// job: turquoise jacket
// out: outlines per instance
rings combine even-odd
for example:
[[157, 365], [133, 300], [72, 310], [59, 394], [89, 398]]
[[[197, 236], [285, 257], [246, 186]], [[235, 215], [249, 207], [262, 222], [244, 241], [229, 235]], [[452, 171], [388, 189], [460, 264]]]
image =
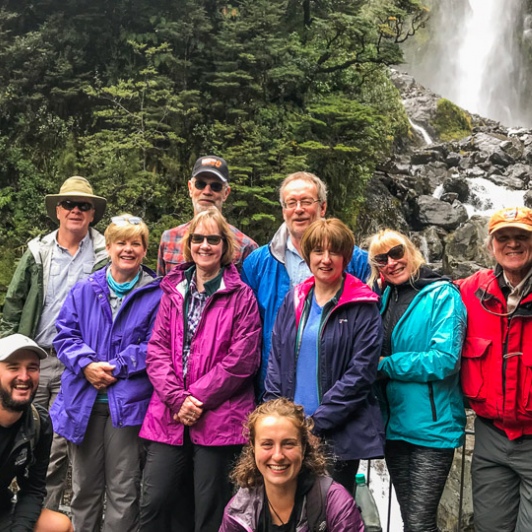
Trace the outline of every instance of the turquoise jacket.
[[[417, 445], [436, 448], [456, 448], [463, 444], [466, 419], [459, 377], [461, 351], [466, 329], [466, 311], [458, 290], [451, 282], [442, 279], [424, 286], [416, 295], [394, 328], [391, 337], [392, 355], [383, 358], [379, 364], [379, 372], [385, 378], [380, 381], [380, 396], [386, 431], [386, 440], [401, 440]], [[386, 309], [392, 289], [388, 286], [383, 294], [382, 309]]]

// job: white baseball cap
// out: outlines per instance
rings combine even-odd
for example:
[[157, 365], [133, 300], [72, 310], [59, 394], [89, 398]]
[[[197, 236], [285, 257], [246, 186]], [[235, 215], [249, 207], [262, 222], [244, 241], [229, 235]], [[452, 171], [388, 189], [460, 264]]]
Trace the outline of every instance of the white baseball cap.
[[22, 351], [31, 351], [37, 354], [40, 360], [47, 357], [47, 353], [32, 340], [24, 335], [17, 333], [0, 339], [0, 362], [7, 360], [10, 356]]

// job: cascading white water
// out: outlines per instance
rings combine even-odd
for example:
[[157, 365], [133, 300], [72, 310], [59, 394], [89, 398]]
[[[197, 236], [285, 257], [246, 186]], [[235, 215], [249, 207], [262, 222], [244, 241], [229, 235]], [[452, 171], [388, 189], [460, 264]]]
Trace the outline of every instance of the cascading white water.
[[408, 64], [407, 69], [419, 82], [471, 112], [496, 120], [508, 126], [532, 126], [532, 111], [528, 102], [530, 67], [527, 71], [527, 47], [532, 44], [532, 17], [526, 13], [524, 0], [437, 0], [433, 5], [430, 23], [430, 39], [426, 46], [408, 47], [404, 50]]

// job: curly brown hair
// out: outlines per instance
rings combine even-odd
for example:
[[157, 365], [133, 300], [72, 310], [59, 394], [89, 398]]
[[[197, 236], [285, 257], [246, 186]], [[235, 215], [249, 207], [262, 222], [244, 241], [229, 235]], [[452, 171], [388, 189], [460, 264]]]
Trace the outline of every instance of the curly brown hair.
[[261, 404], [249, 415], [245, 427], [248, 437], [248, 442], [245, 446], [231, 474], [231, 480], [240, 487], [248, 488], [263, 485], [263, 478], [255, 462], [254, 447], [256, 432], [256, 425], [260, 418], [268, 416], [286, 417], [290, 419], [298, 431], [304, 451], [302, 465], [302, 470], [308, 471], [316, 476], [322, 476], [327, 474], [327, 460], [318, 439], [312, 435], [313, 422], [311, 418], [305, 416], [303, 407], [285, 398], [279, 398]]

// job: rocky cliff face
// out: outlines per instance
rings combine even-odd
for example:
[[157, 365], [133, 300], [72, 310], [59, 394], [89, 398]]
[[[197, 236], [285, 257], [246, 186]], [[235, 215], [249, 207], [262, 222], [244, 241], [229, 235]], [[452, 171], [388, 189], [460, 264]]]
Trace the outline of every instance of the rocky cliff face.
[[475, 115], [470, 116], [471, 132], [469, 136], [448, 142], [440, 141], [441, 129], [437, 127], [439, 97], [419, 84], [410, 76], [393, 70], [392, 77], [402, 96], [406, 111], [412, 123], [411, 137], [400, 144], [395, 154], [378, 168], [369, 184], [366, 204], [359, 217], [357, 232], [358, 240], [362, 241], [380, 228], [388, 227], [409, 233], [433, 266], [454, 278], [467, 276], [480, 268], [493, 265], [485, 246], [487, 221], [490, 214], [498, 208], [522, 205], [532, 206], [532, 140], [532, 130], [525, 129], [511, 130], [498, 123]]

